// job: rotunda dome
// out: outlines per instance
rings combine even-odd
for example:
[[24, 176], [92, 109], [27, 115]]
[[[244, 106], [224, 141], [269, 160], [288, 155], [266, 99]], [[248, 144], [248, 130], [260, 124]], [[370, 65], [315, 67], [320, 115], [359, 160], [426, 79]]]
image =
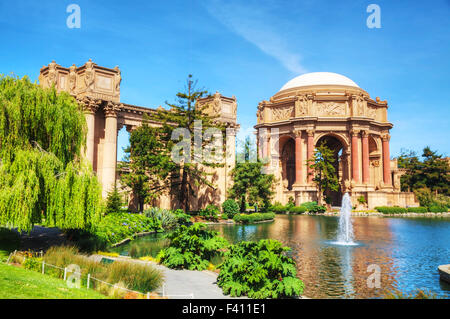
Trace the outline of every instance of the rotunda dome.
[[304, 74], [303, 74], [292, 79], [285, 84], [279, 91], [283, 91], [288, 89], [307, 86], [324, 85], [338, 85], [355, 87], [359, 88], [359, 86], [353, 81], [347, 77], [340, 74], [329, 72], [313, 72]]

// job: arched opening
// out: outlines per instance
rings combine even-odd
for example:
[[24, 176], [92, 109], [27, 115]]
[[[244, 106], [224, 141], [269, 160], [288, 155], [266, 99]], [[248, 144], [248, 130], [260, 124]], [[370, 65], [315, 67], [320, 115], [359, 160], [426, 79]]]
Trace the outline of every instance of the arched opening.
[[344, 146], [342, 142], [336, 137], [332, 135], [324, 135], [317, 141], [316, 146], [320, 146], [324, 142], [327, 147], [333, 151], [335, 161], [334, 161], [333, 165], [335, 169], [339, 183], [339, 187], [337, 191], [330, 190], [326, 190], [324, 194], [326, 197], [330, 199], [332, 206], [340, 206], [342, 197], [342, 187], [341, 187], [343, 179], [347, 178], [346, 171], [346, 159], [344, 153]]
[[287, 189], [291, 191], [293, 185], [295, 181], [295, 143], [293, 139], [289, 138], [284, 144], [282, 148], [281, 156], [282, 164], [282, 177], [283, 181], [287, 180]]

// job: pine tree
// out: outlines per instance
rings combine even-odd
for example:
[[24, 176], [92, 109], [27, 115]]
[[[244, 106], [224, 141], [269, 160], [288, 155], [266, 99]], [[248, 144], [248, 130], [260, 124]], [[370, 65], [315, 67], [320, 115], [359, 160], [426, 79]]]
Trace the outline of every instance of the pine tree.
[[[201, 143], [195, 141], [195, 134], [204, 135], [205, 131], [211, 128], [217, 128], [223, 135], [226, 126], [215, 117], [206, 113], [207, 105], [201, 105], [197, 103], [198, 99], [208, 96], [208, 92], [204, 90], [196, 90], [197, 81], [192, 80], [192, 75], [188, 75], [185, 90], [176, 94], [177, 99], [176, 103], [166, 103], [170, 110], [161, 109], [149, 116], [149, 120], [161, 123], [161, 127], [155, 128], [146, 127], [136, 133], [132, 132], [132, 138], [136, 136], [136, 141], [130, 140], [130, 167], [137, 166], [141, 171], [131, 169], [131, 178], [140, 179], [142, 196], [146, 196], [144, 192], [156, 194], [168, 192], [174, 196], [185, 211], [190, 211], [190, 202], [197, 195], [197, 191], [201, 186], [215, 189], [215, 185], [207, 178], [214, 173], [207, 172], [206, 168], [223, 167], [223, 162], [209, 161], [199, 156], [198, 150], [202, 151], [207, 148], [209, 142], [203, 139]], [[180, 140], [172, 140], [175, 130], [180, 128], [185, 130], [187, 137], [181, 136]], [[180, 152], [175, 151], [180, 144], [184, 146], [184, 153], [179, 161], [174, 160], [174, 154], [180, 156]], [[143, 136], [151, 134], [157, 136], [144, 146]], [[197, 125], [201, 123], [201, 128]], [[142, 137], [137, 137], [140, 133]]]
[[315, 149], [314, 153], [313, 158], [308, 160], [309, 166], [313, 171], [314, 176], [313, 181], [316, 185], [318, 192], [318, 204], [321, 205], [323, 204], [324, 193], [331, 190], [334, 191], [338, 191], [339, 185], [336, 169], [333, 163], [336, 161], [334, 152], [326, 145], [326, 142], [324, 142]]
[[227, 191], [229, 192], [228, 196], [239, 202], [241, 212], [245, 211], [247, 202], [251, 202], [265, 209], [267, 209], [270, 204], [270, 200], [273, 193], [272, 188], [274, 180], [274, 174], [263, 174], [264, 163], [259, 160], [253, 161], [247, 161], [250, 159], [253, 148], [250, 139], [247, 137], [244, 144], [243, 154], [238, 154], [238, 159], [242, 157], [246, 161], [239, 161], [231, 173], [233, 180], [233, 186]]

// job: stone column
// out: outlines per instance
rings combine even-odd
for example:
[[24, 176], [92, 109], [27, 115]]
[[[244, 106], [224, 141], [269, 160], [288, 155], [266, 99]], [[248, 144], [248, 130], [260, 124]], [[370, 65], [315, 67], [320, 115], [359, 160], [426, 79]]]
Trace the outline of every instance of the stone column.
[[370, 179], [369, 162], [369, 154], [368, 135], [368, 131], [362, 131], [362, 167], [363, 171], [362, 173], [363, 175], [362, 180], [364, 184], [368, 184]]
[[390, 136], [389, 134], [386, 134], [382, 135], [382, 142], [383, 162], [383, 181], [386, 186], [391, 186], [392, 182], [391, 180], [390, 159], [390, 155], [389, 144]]
[[295, 173], [296, 171], [295, 178], [295, 184], [299, 185], [302, 184], [302, 167], [303, 163], [302, 158], [302, 142], [301, 135], [302, 137], [302, 132], [301, 130], [297, 130], [293, 133], [295, 133]]
[[104, 108], [105, 118], [105, 137], [103, 151], [103, 169], [102, 178], [103, 196], [105, 199], [108, 193], [114, 188], [116, 179], [116, 172], [117, 150], [117, 114], [120, 109], [118, 105], [112, 102], [108, 102]]
[[84, 154], [91, 165], [94, 166], [94, 155], [95, 123], [95, 114], [100, 104], [101, 100], [97, 100], [91, 99], [86, 97], [77, 101], [83, 105], [83, 109], [87, 125], [86, 146], [82, 149], [81, 153]]
[[226, 149], [225, 160], [226, 164], [225, 165], [225, 185], [223, 191], [225, 197], [226, 197], [226, 193], [233, 181], [230, 173], [235, 166], [236, 162], [235, 157], [236, 133], [236, 128], [232, 127], [228, 127], [226, 130]]
[[[309, 130], [305, 131], [307, 132], [307, 158], [308, 160], [313, 158], [314, 154], [314, 130], [309, 129]], [[314, 178], [312, 169], [310, 167], [311, 163], [309, 161], [307, 164], [308, 170], [307, 168], [308, 174], [308, 182], [312, 182], [313, 178]]]
[[352, 155], [351, 153], [352, 171], [352, 177], [353, 181], [358, 182], [359, 182], [359, 174], [358, 145], [358, 138], [359, 130], [352, 130], [351, 133], [351, 147]]
[[271, 153], [270, 148], [270, 129], [266, 129], [264, 140], [264, 149], [263, 154], [264, 158], [267, 158], [270, 162], [270, 157]]

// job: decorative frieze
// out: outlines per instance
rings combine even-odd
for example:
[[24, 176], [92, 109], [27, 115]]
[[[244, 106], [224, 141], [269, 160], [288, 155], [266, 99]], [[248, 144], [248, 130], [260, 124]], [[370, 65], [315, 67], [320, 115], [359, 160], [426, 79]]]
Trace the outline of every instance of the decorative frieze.
[[346, 116], [347, 102], [317, 102], [316, 104], [317, 116]]
[[293, 107], [291, 106], [282, 106], [280, 107], [273, 107], [272, 110], [272, 121], [276, 121], [287, 120], [293, 117]]

